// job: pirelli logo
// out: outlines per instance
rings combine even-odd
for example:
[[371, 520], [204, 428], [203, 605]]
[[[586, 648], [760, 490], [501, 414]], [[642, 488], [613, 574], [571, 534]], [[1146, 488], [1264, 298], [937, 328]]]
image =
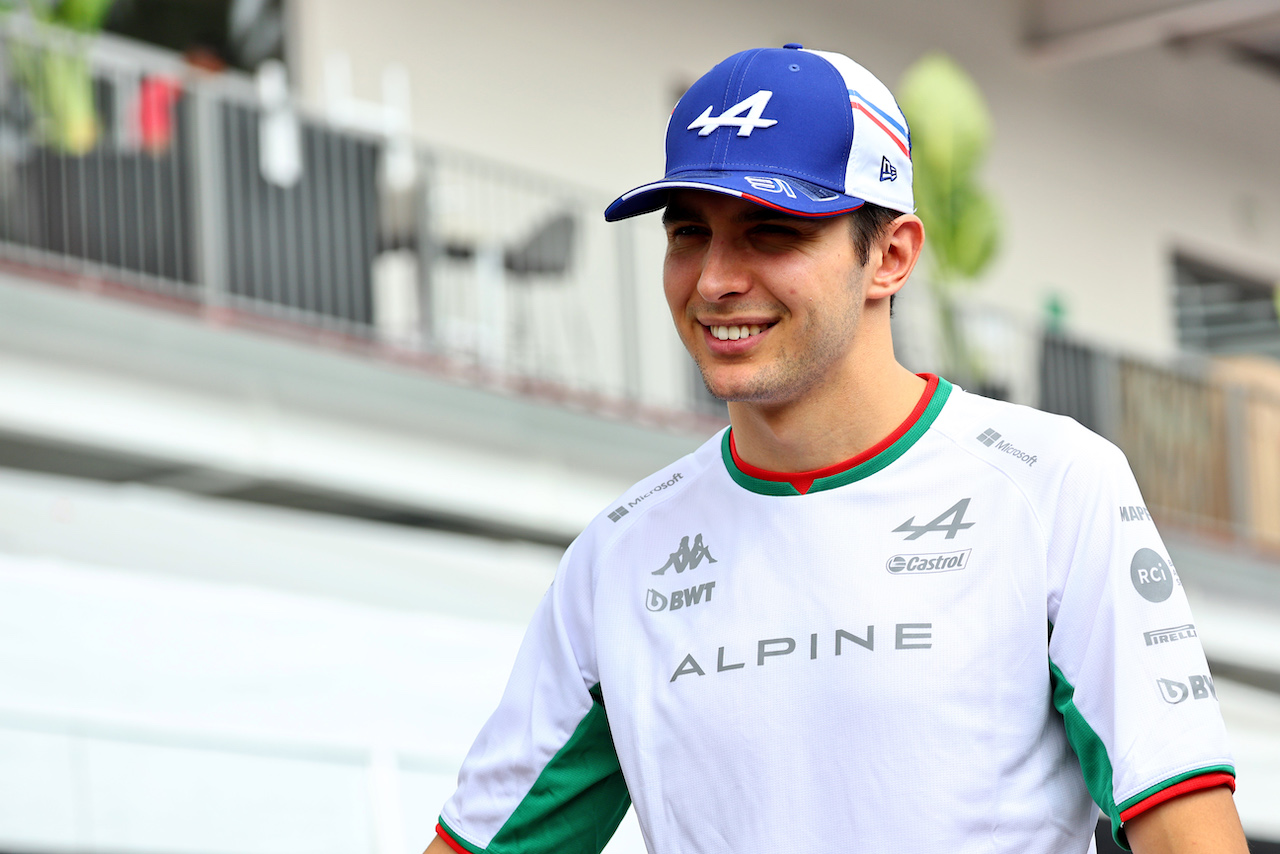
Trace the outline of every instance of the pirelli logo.
[[1185, 639], [1198, 637], [1194, 624], [1186, 624], [1178, 626], [1145, 632], [1143, 635], [1147, 646], [1152, 646], [1179, 641]]

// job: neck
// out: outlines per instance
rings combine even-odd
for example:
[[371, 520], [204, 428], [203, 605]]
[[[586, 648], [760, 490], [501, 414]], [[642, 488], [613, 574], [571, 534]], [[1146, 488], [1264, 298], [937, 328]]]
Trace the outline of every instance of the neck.
[[891, 434], [911, 413], [925, 390], [926, 382], [897, 363], [890, 354], [883, 364], [863, 364], [799, 399], [779, 404], [731, 401], [729, 411], [736, 450], [742, 459], [757, 467], [776, 472], [806, 472], [831, 466], [856, 456]]

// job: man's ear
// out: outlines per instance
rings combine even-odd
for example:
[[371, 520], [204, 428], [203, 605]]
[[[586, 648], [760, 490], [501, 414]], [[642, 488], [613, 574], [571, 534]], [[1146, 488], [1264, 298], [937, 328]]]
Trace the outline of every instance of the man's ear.
[[912, 214], [904, 214], [891, 222], [880, 239], [874, 243], [869, 261], [872, 266], [866, 294], [867, 299], [885, 299], [896, 293], [905, 284], [921, 255], [925, 237], [923, 224], [919, 218]]

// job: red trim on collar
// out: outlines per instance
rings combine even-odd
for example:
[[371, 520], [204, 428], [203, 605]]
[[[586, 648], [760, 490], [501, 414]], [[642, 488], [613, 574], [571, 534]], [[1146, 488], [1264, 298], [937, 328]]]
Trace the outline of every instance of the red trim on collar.
[[815, 480], [839, 474], [873, 458], [890, 447], [911, 429], [927, 408], [938, 385], [938, 375], [923, 373], [918, 375], [927, 381], [927, 386], [910, 415], [890, 434], [879, 442], [850, 459], [820, 469], [794, 473], [778, 473], [756, 467], [742, 460], [737, 451], [735, 442], [731, 429], [729, 437], [730, 450], [734, 463], [740, 471], [754, 478], [777, 482], [788, 482], [801, 494], [807, 494]]
[[1234, 793], [1236, 786], [1234, 777], [1224, 772], [1212, 772], [1188, 779], [1162, 790], [1121, 812], [1121, 822], [1126, 822], [1156, 806], [1184, 794], [1225, 785]]

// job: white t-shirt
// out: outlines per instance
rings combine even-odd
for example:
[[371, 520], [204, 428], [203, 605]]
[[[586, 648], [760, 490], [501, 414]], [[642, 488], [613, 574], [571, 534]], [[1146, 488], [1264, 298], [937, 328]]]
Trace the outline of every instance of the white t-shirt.
[[744, 854], [762, 851], [954, 852], [1088, 852], [1100, 805], [1122, 841], [1121, 821], [1179, 791], [1233, 783], [1234, 773], [1214, 690], [1183, 591], [1121, 451], [1069, 419], [978, 397], [931, 377], [929, 389], [903, 427], [844, 470], [795, 485], [755, 476], [733, 458], [728, 431], [635, 487], [593, 521], [568, 550], [526, 636], [504, 697], [466, 759], [456, 792], [441, 814], [441, 834], [461, 851], [599, 852], [633, 800], [648, 849], [656, 854]]

